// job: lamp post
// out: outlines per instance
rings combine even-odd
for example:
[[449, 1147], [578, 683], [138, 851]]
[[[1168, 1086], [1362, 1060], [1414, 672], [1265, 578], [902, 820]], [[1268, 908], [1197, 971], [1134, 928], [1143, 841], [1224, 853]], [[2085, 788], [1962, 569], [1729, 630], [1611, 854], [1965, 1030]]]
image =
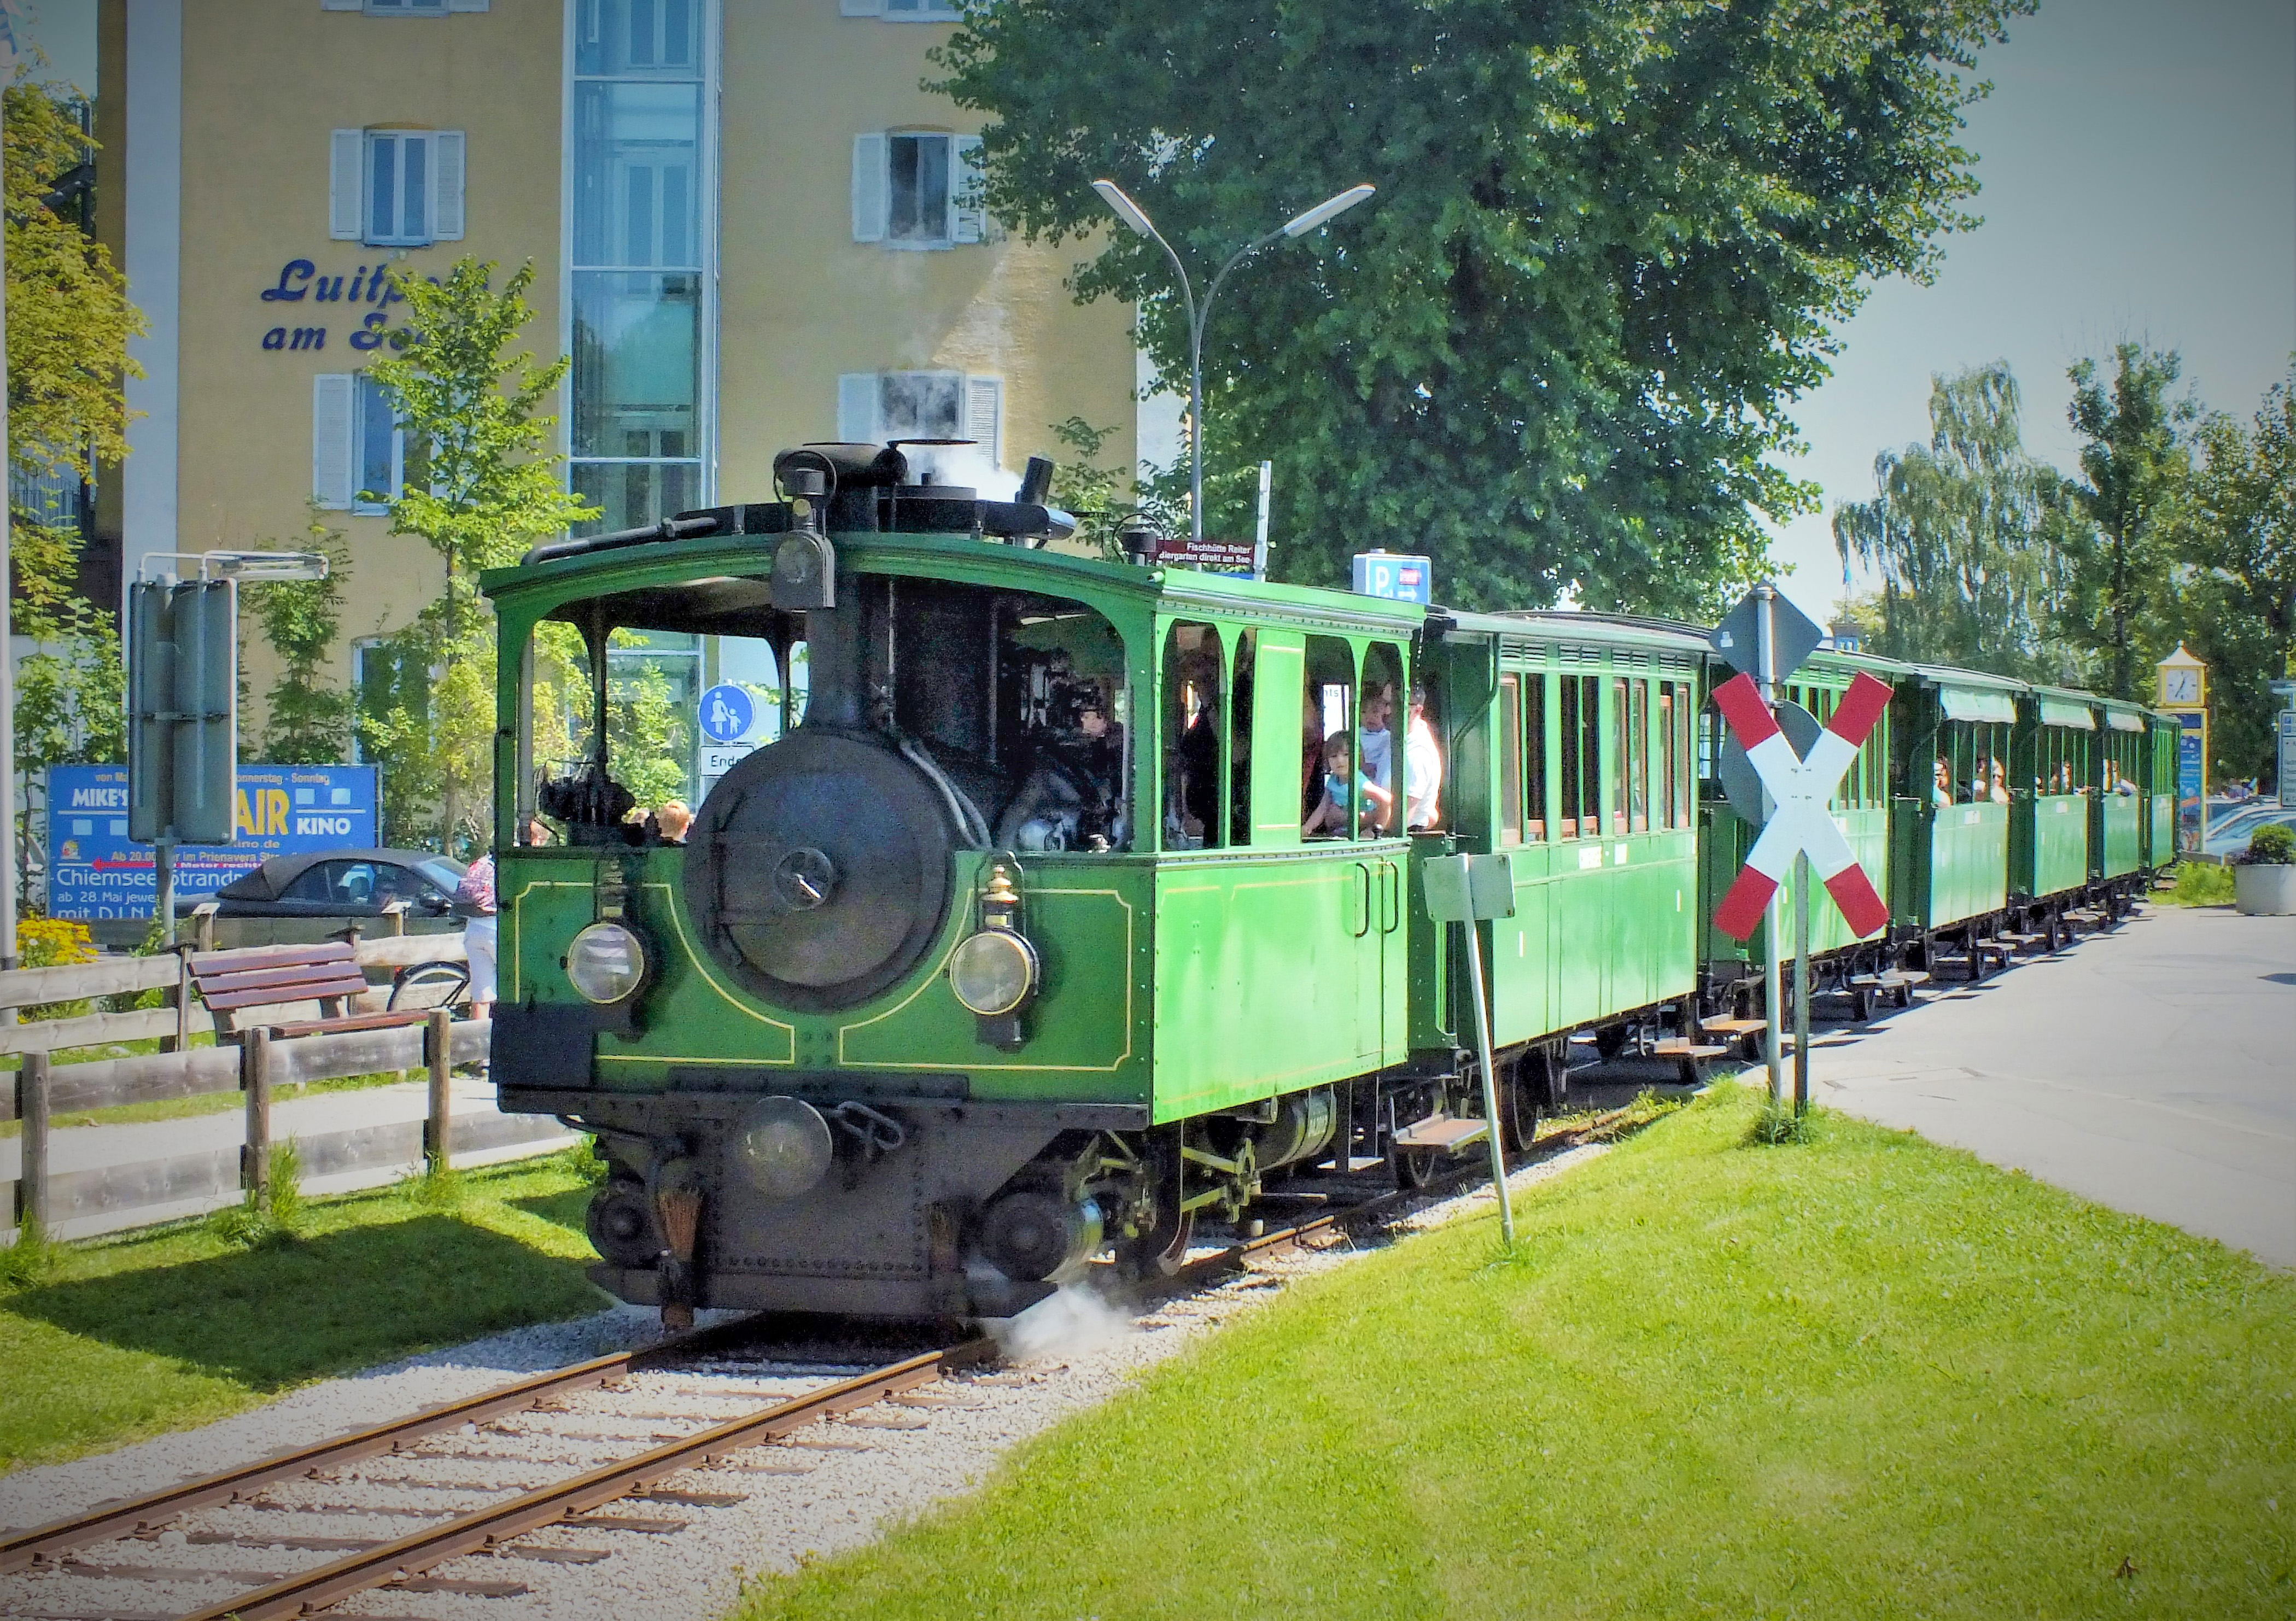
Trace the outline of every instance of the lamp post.
[[1092, 181], [1093, 188], [1120, 219], [1136, 233], [1155, 242], [1168, 255], [1177, 277], [1190, 325], [1191, 538], [1197, 543], [1203, 538], [1201, 378], [1201, 356], [1204, 329], [1212, 302], [1224, 279], [1237, 265], [1280, 238], [1299, 238], [1373, 195], [1376, 187], [1368, 184], [1356, 185], [1301, 213], [1236, 250], [1214, 274], [1201, 307], [1194, 299], [1192, 284], [1180, 258], [1140, 207], [1111, 179]]

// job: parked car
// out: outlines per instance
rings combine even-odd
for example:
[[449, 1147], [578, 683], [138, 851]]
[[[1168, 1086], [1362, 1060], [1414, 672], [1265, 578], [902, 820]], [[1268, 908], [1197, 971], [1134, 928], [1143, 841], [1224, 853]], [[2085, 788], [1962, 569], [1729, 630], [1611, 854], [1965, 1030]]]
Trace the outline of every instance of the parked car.
[[385, 908], [395, 901], [406, 900], [406, 928], [411, 933], [452, 931], [463, 925], [455, 897], [464, 864], [429, 851], [372, 848], [276, 856], [209, 896], [177, 896], [177, 916], [187, 917], [206, 899], [217, 902], [218, 945], [235, 946], [310, 942], [335, 935], [357, 921], [369, 936], [384, 931]]
[[2263, 801], [2210, 827], [2202, 847], [2205, 856], [2219, 860], [2245, 852], [2254, 833], [2263, 825], [2275, 824], [2296, 828], [2296, 809], [2281, 809], [2272, 801]]

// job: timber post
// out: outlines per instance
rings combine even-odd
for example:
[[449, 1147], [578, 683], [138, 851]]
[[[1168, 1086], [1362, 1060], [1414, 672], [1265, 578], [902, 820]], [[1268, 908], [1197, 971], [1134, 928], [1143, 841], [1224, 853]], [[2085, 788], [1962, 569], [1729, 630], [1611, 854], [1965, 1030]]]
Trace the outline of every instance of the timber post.
[[16, 1218], [20, 1237], [29, 1224], [45, 1233], [50, 1223], [49, 1174], [50, 1115], [50, 1055], [45, 1051], [23, 1054], [18, 1082], [18, 1112], [22, 1128]]
[[443, 1007], [431, 1010], [425, 1026], [425, 1057], [428, 1074], [428, 1108], [424, 1131], [424, 1157], [430, 1166], [441, 1171], [448, 1167], [451, 1150], [451, 1104], [452, 1011]]
[[271, 1093], [269, 1031], [258, 1027], [246, 1032], [242, 1040], [242, 1084], [245, 1095], [245, 1144], [242, 1150], [242, 1183], [245, 1190], [259, 1201], [267, 1193]]

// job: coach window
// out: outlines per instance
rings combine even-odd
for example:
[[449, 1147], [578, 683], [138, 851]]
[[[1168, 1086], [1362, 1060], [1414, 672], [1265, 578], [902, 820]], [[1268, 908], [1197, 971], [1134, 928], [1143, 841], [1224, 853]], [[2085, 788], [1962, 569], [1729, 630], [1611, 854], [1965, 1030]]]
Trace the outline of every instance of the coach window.
[[1649, 682], [1631, 678], [1627, 684], [1629, 697], [1630, 727], [1628, 737], [1628, 825], [1631, 832], [1649, 831], [1650, 749]]
[[1523, 804], [1521, 678], [1514, 674], [1503, 674], [1500, 678], [1499, 750], [1498, 770], [1500, 799], [1498, 840], [1501, 845], [1514, 845], [1522, 842]]
[[1603, 830], [1613, 837], [1628, 832], [1630, 824], [1628, 819], [1629, 765], [1633, 754], [1629, 747], [1628, 689], [1632, 683], [1614, 677], [1609, 679], [1611, 742], [1608, 783], [1608, 819]]
[[1239, 847], [1252, 843], [1250, 810], [1252, 745], [1254, 736], [1258, 630], [1247, 627], [1239, 634], [1234, 652], [1230, 701], [1229, 843]]
[[1561, 679], [1561, 751], [1562, 800], [1560, 838], [1595, 837], [1601, 832], [1600, 810], [1601, 783], [1599, 740], [1601, 689], [1599, 677], [1565, 675]]
[[1174, 624], [1167, 634], [1163, 665], [1162, 743], [1165, 765], [1164, 848], [1177, 850], [1219, 847], [1224, 841], [1227, 800], [1223, 775], [1226, 706], [1222, 690], [1223, 655], [1218, 632], [1209, 624]]
[[1546, 676], [1538, 672], [1522, 676], [1522, 692], [1525, 774], [1523, 797], [1527, 815], [1527, 838], [1532, 842], [1542, 842], [1547, 838], [1546, 780], [1547, 741], [1545, 724], [1546, 709]]
[[[1301, 798], [1303, 837], [1321, 839], [1352, 838], [1356, 777], [1361, 774], [1355, 737], [1356, 662], [1353, 648], [1339, 637], [1306, 637], [1302, 725]], [[1336, 783], [1338, 794], [1327, 791]]]
[[1403, 684], [1400, 656], [1393, 644], [1374, 642], [1365, 648], [1357, 726], [1357, 768], [1379, 792], [1367, 794], [1357, 837], [1392, 837], [1402, 831], [1406, 771], [1404, 739], [1407, 724], [1407, 692]]
[[1682, 776], [1678, 754], [1680, 733], [1680, 712], [1677, 700], [1677, 684], [1666, 681], [1660, 685], [1658, 699], [1658, 745], [1660, 755], [1660, 803], [1663, 825], [1670, 829], [1683, 826], [1681, 806]]

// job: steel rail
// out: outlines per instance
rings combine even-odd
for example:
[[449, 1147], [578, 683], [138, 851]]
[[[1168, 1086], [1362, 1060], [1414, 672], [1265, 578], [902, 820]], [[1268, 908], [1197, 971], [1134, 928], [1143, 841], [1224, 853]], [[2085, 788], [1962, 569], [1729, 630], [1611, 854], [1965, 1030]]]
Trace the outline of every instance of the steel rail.
[[124, 1501], [101, 1505], [88, 1512], [0, 1538], [0, 1575], [20, 1569], [72, 1549], [129, 1535], [164, 1523], [193, 1510], [235, 1501], [264, 1486], [390, 1452], [439, 1432], [531, 1406], [548, 1396], [594, 1386], [738, 1339], [751, 1320], [742, 1319], [681, 1334], [644, 1347], [612, 1354], [538, 1374], [459, 1400], [422, 1409], [398, 1419]]
[[918, 1355], [768, 1406], [687, 1437], [309, 1570], [187, 1616], [182, 1621], [274, 1621], [324, 1608], [351, 1594], [420, 1573], [454, 1558], [483, 1550], [606, 1504], [666, 1476], [766, 1442], [834, 1414], [870, 1405], [886, 1396], [939, 1379], [945, 1370], [972, 1364], [994, 1352], [991, 1341], [977, 1339]]

